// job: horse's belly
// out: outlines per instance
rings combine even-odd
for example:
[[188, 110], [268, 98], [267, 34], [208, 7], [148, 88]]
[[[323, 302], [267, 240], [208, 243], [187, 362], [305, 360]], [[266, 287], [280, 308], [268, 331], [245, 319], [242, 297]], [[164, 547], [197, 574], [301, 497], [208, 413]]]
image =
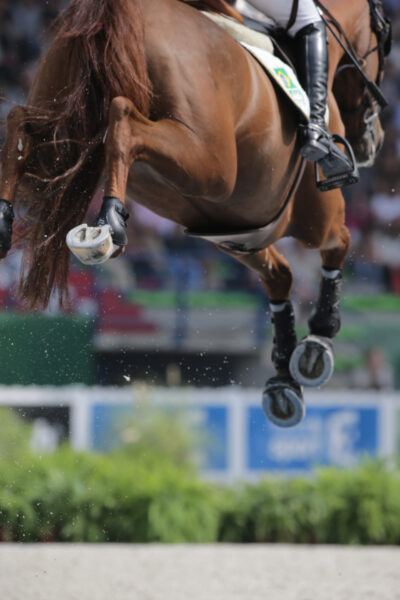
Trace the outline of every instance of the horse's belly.
[[217, 204], [201, 197], [185, 196], [181, 194], [163, 177], [153, 168], [149, 164], [139, 161], [131, 169], [128, 182], [128, 194], [135, 201], [162, 217], [179, 224], [193, 232], [205, 232], [211, 236], [221, 234], [221, 232], [241, 232], [265, 228], [266, 224], [271, 223], [279, 215], [279, 220], [272, 226], [257, 234], [255, 243], [259, 243], [260, 235], [267, 239], [274, 241], [281, 235], [286, 225], [286, 218], [283, 214], [282, 205], [289, 195], [280, 187], [278, 193], [268, 193], [267, 185], [259, 186], [254, 182], [251, 191], [247, 180], [240, 194], [238, 190], [222, 204]]
[[131, 168], [128, 180], [128, 194], [134, 201], [144, 206], [158, 215], [177, 223], [185, 227], [190, 227], [194, 224], [198, 223], [203, 224], [210, 221], [211, 217], [204, 214], [200, 207], [201, 200], [194, 198], [188, 198], [179, 193], [171, 184], [167, 179], [160, 175], [157, 170], [147, 163], [139, 161]]

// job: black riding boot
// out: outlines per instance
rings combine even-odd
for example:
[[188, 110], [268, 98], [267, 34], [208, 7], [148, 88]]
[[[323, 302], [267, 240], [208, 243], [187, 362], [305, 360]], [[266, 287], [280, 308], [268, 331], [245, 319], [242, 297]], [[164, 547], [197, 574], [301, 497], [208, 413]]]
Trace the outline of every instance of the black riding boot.
[[309, 97], [310, 103], [310, 121], [301, 126], [301, 138], [302, 146], [300, 151], [303, 157], [312, 162], [317, 162], [321, 167], [323, 173], [327, 178], [353, 171], [353, 165], [351, 161], [335, 144], [330, 133], [326, 128], [325, 119], [327, 92], [328, 71], [329, 67], [326, 30], [324, 22], [316, 22], [305, 27], [298, 32], [295, 38], [297, 45], [299, 78]]

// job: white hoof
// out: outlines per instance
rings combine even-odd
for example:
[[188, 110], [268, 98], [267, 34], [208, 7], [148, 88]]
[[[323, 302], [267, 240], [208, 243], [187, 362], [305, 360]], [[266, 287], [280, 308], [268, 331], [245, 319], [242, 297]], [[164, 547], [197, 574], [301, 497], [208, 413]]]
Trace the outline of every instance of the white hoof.
[[272, 378], [266, 385], [263, 395], [262, 407], [265, 415], [271, 422], [280, 427], [286, 428], [295, 426], [302, 421], [305, 415], [305, 407], [300, 386], [295, 382], [285, 381], [276, 381], [280, 378]]
[[333, 374], [334, 366], [334, 356], [330, 342], [318, 336], [310, 335], [299, 342], [292, 354], [290, 361], [289, 368], [292, 377], [301, 385], [311, 387], [320, 387], [327, 383]]
[[66, 243], [70, 250], [83, 264], [92, 265], [104, 263], [119, 248], [113, 244], [111, 234], [111, 229], [109, 225], [104, 225], [100, 227], [90, 227], [86, 224], [82, 224], [69, 231], [66, 238]]

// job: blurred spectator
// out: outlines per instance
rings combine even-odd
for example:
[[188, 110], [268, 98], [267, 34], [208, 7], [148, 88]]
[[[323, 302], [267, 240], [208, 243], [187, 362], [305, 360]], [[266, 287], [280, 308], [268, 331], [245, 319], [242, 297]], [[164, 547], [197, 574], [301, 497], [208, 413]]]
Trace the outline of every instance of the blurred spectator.
[[381, 390], [394, 390], [394, 372], [387, 360], [383, 349], [378, 346], [373, 346], [365, 353], [364, 360], [364, 364], [353, 372], [351, 379], [351, 386], [358, 389]]

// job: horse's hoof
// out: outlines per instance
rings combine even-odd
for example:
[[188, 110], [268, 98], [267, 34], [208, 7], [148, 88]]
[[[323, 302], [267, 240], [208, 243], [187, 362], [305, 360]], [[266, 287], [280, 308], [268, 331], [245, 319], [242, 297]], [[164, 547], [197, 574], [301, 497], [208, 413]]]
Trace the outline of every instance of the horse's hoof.
[[289, 369], [292, 376], [300, 385], [311, 387], [320, 387], [329, 381], [332, 375], [334, 368], [334, 357], [332, 349], [332, 345], [329, 339], [313, 335], [312, 334], [300, 341], [292, 354], [289, 365]]
[[305, 406], [300, 385], [289, 376], [277, 376], [268, 380], [264, 391], [262, 404], [264, 413], [271, 422], [280, 427], [291, 427], [296, 425], [302, 421], [305, 415]]
[[109, 225], [105, 225], [96, 227], [88, 227], [87, 224], [82, 224], [69, 231], [66, 238], [66, 243], [72, 253], [85, 265], [94, 265], [103, 263], [110, 258], [119, 247], [113, 244]]

